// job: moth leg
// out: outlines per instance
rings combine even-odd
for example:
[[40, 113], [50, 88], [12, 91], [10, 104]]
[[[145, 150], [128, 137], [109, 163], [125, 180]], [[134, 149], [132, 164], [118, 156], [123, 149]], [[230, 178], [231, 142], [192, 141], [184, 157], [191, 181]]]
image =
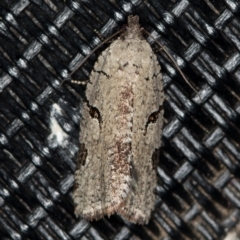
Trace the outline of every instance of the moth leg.
[[81, 81], [79, 80], [71, 80], [71, 84], [72, 83], [80, 85], [86, 85], [91, 81], [87, 80]]

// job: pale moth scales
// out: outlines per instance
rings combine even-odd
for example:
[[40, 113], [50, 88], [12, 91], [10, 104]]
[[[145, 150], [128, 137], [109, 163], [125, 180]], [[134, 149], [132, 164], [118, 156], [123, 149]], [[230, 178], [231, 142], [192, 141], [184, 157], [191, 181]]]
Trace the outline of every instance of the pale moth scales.
[[138, 16], [129, 16], [127, 30], [103, 52], [96, 62], [86, 89], [86, 95], [87, 101], [82, 105], [80, 125], [80, 146], [78, 155], [73, 196], [76, 216], [80, 216], [89, 220], [98, 220], [106, 215], [110, 216], [115, 213], [121, 215], [124, 219], [133, 223], [142, 224], [148, 223], [154, 206], [156, 197], [154, 192], [157, 183], [156, 174], [156, 169], [161, 141], [163, 118], [163, 103], [164, 99], [162, 77], [158, 61], [149, 44], [142, 36]]

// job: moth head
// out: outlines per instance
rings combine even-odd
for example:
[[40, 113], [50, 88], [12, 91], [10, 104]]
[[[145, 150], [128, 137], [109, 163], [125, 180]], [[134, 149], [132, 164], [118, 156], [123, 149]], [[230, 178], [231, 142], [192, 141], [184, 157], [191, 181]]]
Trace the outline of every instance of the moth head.
[[133, 39], [138, 38], [136, 39], [142, 38], [141, 28], [139, 22], [139, 18], [140, 17], [131, 15], [129, 16], [128, 17], [128, 24], [126, 28], [126, 32], [124, 32], [121, 36], [125, 39]]

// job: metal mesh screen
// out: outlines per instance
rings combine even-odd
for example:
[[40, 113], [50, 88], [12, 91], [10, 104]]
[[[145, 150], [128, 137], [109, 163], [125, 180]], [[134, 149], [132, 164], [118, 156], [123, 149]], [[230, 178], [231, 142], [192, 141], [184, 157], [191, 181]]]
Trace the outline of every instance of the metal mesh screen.
[[[152, 0], [146, 1], [134, 0], [130, 1], [58, 0], [1, 0], [0, 5], [0, 203], [0, 239], [170, 239], [222, 239], [240, 220], [240, 184], [239, 180], [240, 142], [239, 116], [240, 110], [240, 53], [240, 2], [236, 0]], [[129, 14], [139, 15], [141, 24], [153, 37], [166, 47], [195, 89], [194, 92], [183, 79], [173, 63], [149, 36], [148, 39], [157, 54], [163, 70], [164, 89], [166, 94], [162, 151], [158, 171], [157, 204], [149, 224], [145, 226], [132, 225], [115, 216], [92, 222], [75, 218], [71, 196], [74, 178], [75, 158], [78, 147], [78, 140], [80, 103], [84, 97], [84, 87], [71, 84], [66, 81], [61, 85], [62, 80], [78, 67], [84, 57], [105, 38], [109, 36], [126, 23]], [[81, 68], [73, 75], [74, 79], [87, 80], [93, 65], [102, 49], [93, 54]]]

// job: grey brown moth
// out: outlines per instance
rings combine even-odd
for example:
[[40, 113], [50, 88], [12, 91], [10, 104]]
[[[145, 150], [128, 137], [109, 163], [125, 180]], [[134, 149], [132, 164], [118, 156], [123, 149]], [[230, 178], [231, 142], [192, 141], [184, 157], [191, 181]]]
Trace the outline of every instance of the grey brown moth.
[[156, 160], [158, 160], [158, 149], [160, 148], [163, 122], [163, 103], [164, 99], [161, 69], [156, 57], [147, 41], [143, 38], [138, 16], [129, 16], [127, 30], [101, 54], [96, 63], [90, 77], [90, 82], [87, 86], [86, 93], [87, 100], [82, 107], [82, 117], [80, 123], [80, 146], [77, 161], [77, 168], [75, 174], [75, 183], [73, 195], [76, 216], [80, 216], [90, 220], [94, 220], [117, 213], [130, 222], [140, 224], [148, 223], [154, 206], [156, 197], [154, 193], [157, 184], [156, 171]]

